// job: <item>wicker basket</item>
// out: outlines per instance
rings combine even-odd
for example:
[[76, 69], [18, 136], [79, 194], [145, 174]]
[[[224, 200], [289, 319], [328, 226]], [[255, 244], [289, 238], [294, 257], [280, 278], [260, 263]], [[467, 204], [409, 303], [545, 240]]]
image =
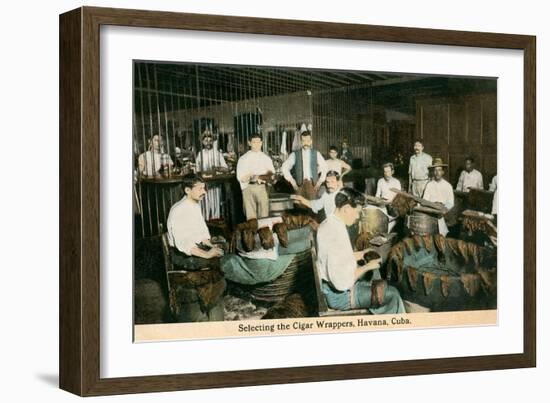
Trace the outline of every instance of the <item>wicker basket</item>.
[[269, 283], [257, 285], [246, 290], [252, 299], [259, 301], [272, 303], [277, 302], [283, 299], [287, 296], [296, 292], [301, 292], [313, 287], [313, 279], [311, 255], [311, 249], [297, 253], [285, 271], [276, 279]]

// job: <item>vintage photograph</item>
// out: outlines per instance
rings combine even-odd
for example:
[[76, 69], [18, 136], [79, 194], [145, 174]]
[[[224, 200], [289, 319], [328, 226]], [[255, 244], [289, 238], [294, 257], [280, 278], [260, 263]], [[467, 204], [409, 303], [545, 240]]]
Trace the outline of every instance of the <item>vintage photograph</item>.
[[[466, 77], [389, 72], [141, 61], [133, 61], [133, 108], [134, 326], [140, 329], [155, 329], [139, 340], [155, 340], [156, 331], [172, 332], [170, 325], [183, 324], [198, 337], [221, 337], [225, 335], [276, 334], [278, 330], [301, 332], [307, 330], [360, 331], [369, 326], [390, 327], [495, 324], [497, 304], [497, 234], [498, 200], [497, 165], [497, 79], [493, 77]], [[210, 332], [205, 323], [233, 322], [235, 327], [219, 326]], [[494, 312], [475, 324], [467, 319], [481, 313]], [[451, 317], [443, 313], [462, 313]]]

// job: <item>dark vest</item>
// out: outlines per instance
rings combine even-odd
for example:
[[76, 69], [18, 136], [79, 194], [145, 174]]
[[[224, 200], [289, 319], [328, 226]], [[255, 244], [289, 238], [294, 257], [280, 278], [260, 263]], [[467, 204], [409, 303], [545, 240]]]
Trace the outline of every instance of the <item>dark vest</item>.
[[[298, 186], [302, 186], [304, 177], [303, 179], [304, 171], [303, 166], [302, 147], [298, 150], [294, 151], [295, 155], [294, 173], [293, 175], [295, 179]], [[310, 149], [311, 154], [310, 163], [310, 171], [312, 175], [312, 180], [314, 184], [317, 182], [318, 178], [317, 152], [314, 148]]]

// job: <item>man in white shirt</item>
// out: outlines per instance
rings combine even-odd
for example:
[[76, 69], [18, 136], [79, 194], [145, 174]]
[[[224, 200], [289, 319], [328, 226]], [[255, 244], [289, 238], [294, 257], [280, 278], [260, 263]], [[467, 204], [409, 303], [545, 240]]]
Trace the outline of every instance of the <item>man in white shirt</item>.
[[158, 134], [155, 134], [149, 142], [149, 150], [139, 155], [138, 160], [138, 164], [139, 174], [145, 176], [152, 176], [159, 175], [162, 167], [165, 166], [172, 167], [173, 163], [169, 155], [163, 152], [163, 144], [162, 140]]
[[[301, 148], [291, 153], [287, 160], [283, 163], [281, 168], [284, 178], [290, 183], [297, 194], [301, 195], [310, 200], [315, 199], [320, 188], [325, 179], [327, 171], [326, 163], [320, 152], [312, 148], [313, 141], [310, 131], [305, 131], [301, 133]], [[294, 170], [294, 175], [290, 172]]]
[[[445, 172], [444, 169], [447, 165], [443, 163], [442, 158], [435, 158], [432, 166], [431, 164], [430, 169], [433, 169], [433, 178], [426, 186], [423, 197], [425, 200], [442, 204], [449, 211], [454, 205], [454, 192], [452, 186], [443, 177]], [[438, 219], [439, 234], [446, 236], [449, 231], [444, 217]]]
[[418, 140], [414, 144], [414, 155], [411, 156], [409, 164], [409, 192], [418, 197], [423, 197], [424, 190], [429, 180], [429, 167], [432, 163], [432, 158], [430, 155], [423, 152], [424, 148], [422, 142]]
[[200, 202], [204, 199], [206, 192], [204, 183], [196, 174], [190, 173], [183, 177], [183, 187], [185, 196], [171, 207], [167, 221], [168, 242], [171, 248], [171, 255], [172, 261], [176, 266], [188, 270], [197, 270], [211, 265], [210, 259], [217, 258], [223, 254], [222, 250], [212, 245], [209, 231], [204, 220], [200, 206]]
[[214, 147], [214, 143], [213, 134], [209, 131], [205, 131], [202, 135], [201, 144], [202, 142], [202, 148], [198, 154], [196, 160], [196, 171], [199, 172], [211, 171], [218, 167], [224, 168], [228, 167], [226, 162], [221, 151]]
[[341, 159], [338, 158], [338, 151], [337, 147], [333, 145], [329, 147], [329, 159], [326, 159], [327, 171], [333, 171], [337, 172], [341, 179], [352, 170], [351, 166]]
[[237, 164], [236, 173], [242, 192], [244, 209], [247, 221], [254, 218], [263, 218], [269, 216], [269, 201], [266, 186], [266, 182], [258, 176], [275, 173], [275, 169], [271, 158], [262, 152], [262, 137], [258, 134], [252, 134], [248, 142], [250, 149], [247, 153], [240, 157]]
[[[354, 252], [349, 237], [346, 227], [352, 225], [359, 219], [360, 211], [365, 202], [364, 195], [350, 188], [343, 188], [336, 193], [335, 200], [336, 209], [320, 226], [317, 233], [317, 246], [318, 250], [317, 267], [322, 282], [321, 289], [330, 308], [340, 310], [367, 308], [374, 314], [395, 314], [405, 312], [403, 303], [397, 290], [381, 281], [379, 270], [381, 259], [375, 259], [361, 266], [357, 263], [362, 259], [365, 251]], [[383, 287], [379, 304], [373, 296], [374, 281]], [[374, 271], [372, 281], [367, 281], [364, 277], [368, 271]]]
[[390, 189], [395, 188], [401, 191], [401, 185], [400, 181], [393, 177], [394, 171], [394, 167], [392, 163], [386, 163], [382, 166], [383, 170], [383, 177], [378, 180], [377, 184], [377, 188], [375, 196], [386, 200], [390, 202], [393, 200], [396, 195], [396, 193]]
[[[202, 134], [202, 148], [197, 157], [195, 163], [196, 165], [195, 172], [203, 172], [212, 171], [219, 167], [224, 168], [228, 167], [222, 153], [214, 145], [213, 134], [207, 130]], [[202, 204], [203, 213], [207, 220], [220, 218], [221, 216], [220, 206], [221, 202], [221, 184], [209, 184], [206, 195]]]
[[498, 213], [498, 188], [497, 183], [498, 183], [497, 179], [497, 175], [495, 175], [492, 179], [488, 190], [494, 192], [492, 205], [492, 209], [491, 214], [496, 216]]
[[467, 157], [465, 160], [465, 168], [460, 174], [456, 188], [457, 191], [465, 192], [469, 192], [471, 188], [480, 189], [484, 189], [483, 182], [482, 174], [478, 170], [474, 169], [475, 160], [471, 157]]
[[319, 199], [309, 200], [300, 195], [291, 195], [291, 199], [292, 199], [305, 206], [312, 209], [314, 213], [318, 213], [323, 208], [327, 217], [335, 211], [335, 197], [338, 190], [342, 187], [340, 177], [338, 173], [334, 171], [329, 171], [326, 176], [325, 185], [327, 190]]

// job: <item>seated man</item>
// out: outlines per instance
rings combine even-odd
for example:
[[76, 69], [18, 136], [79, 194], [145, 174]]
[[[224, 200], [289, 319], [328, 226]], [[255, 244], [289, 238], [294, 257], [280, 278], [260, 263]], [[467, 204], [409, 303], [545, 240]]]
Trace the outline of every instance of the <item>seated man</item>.
[[458, 180], [456, 188], [457, 191], [465, 192], [469, 192], [471, 188], [478, 189], [484, 189], [483, 183], [483, 179], [482, 174], [477, 170], [473, 168], [475, 163], [474, 158], [468, 156], [465, 160], [465, 168], [461, 173]]
[[[358, 220], [361, 208], [365, 203], [365, 198], [361, 193], [349, 188], [343, 188], [336, 193], [335, 201], [336, 210], [320, 225], [317, 234], [317, 241], [318, 255], [317, 264], [322, 282], [321, 288], [329, 307], [333, 309], [344, 310], [367, 308], [374, 314], [395, 314], [405, 312], [403, 302], [396, 288], [380, 282], [380, 274], [377, 270], [381, 263], [380, 259], [376, 259], [360, 266], [358, 263], [366, 251], [354, 252], [345, 226], [351, 226]], [[366, 273], [374, 270], [373, 279], [383, 286], [380, 299], [374, 292], [374, 281], [369, 281], [364, 278]], [[380, 291], [379, 287], [376, 291]]]
[[169, 169], [174, 165], [169, 155], [164, 153], [164, 146], [162, 138], [156, 133], [149, 141], [149, 149], [138, 156], [138, 171], [139, 175], [150, 177], [160, 175], [161, 169], [165, 168]]
[[341, 187], [340, 175], [334, 171], [329, 171], [326, 176], [325, 184], [327, 191], [319, 199], [309, 200], [300, 195], [291, 195], [291, 199], [307, 207], [312, 209], [314, 213], [318, 213], [323, 208], [327, 217], [335, 211], [335, 196], [337, 192]]
[[223, 254], [222, 250], [212, 245], [210, 241], [210, 234], [201, 211], [200, 202], [206, 195], [205, 185], [201, 178], [193, 173], [183, 176], [183, 187], [185, 196], [171, 207], [167, 221], [168, 241], [171, 248], [171, 257], [173, 264], [179, 268], [187, 270], [197, 270], [215, 265], [217, 258]]
[[392, 163], [386, 163], [382, 166], [383, 172], [383, 177], [378, 180], [377, 184], [377, 188], [375, 196], [386, 200], [390, 202], [396, 197], [396, 193], [390, 189], [394, 188], [400, 190], [401, 190], [401, 185], [399, 180], [393, 177], [394, 171], [394, 167]]

